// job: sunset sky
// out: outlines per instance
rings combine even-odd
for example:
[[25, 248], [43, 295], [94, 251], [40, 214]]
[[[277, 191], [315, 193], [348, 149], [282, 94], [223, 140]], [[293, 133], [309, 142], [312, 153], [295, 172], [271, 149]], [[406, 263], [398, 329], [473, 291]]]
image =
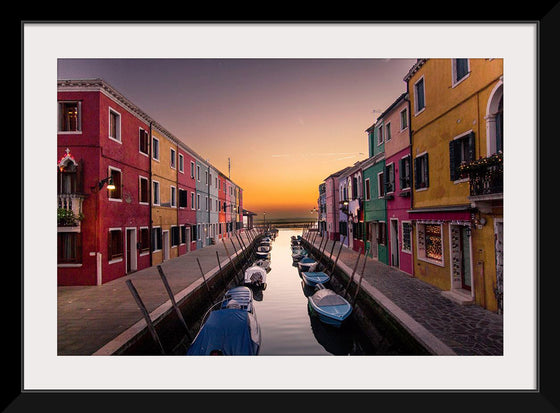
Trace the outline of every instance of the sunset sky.
[[177, 137], [227, 175], [229, 157], [231, 161], [231, 179], [244, 189], [244, 208], [257, 213], [259, 221], [266, 211], [267, 219], [290, 217], [314, 218], [310, 211], [317, 205], [318, 186], [329, 174], [368, 157], [366, 128], [407, 88], [403, 78], [416, 59], [281, 59], [251, 58], [247, 59], [58, 59], [58, 79], [79, 79], [102, 78]]

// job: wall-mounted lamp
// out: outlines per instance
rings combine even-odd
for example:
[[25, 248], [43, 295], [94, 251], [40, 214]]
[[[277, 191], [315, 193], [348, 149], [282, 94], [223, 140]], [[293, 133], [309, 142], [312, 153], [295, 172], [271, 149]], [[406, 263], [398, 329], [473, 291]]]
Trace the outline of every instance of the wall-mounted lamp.
[[105, 184], [107, 184], [107, 189], [109, 190], [113, 190], [116, 188], [113, 182], [113, 180], [112, 176], [110, 176], [100, 181], [98, 184], [91, 187], [92, 191], [96, 192], [102, 189]]

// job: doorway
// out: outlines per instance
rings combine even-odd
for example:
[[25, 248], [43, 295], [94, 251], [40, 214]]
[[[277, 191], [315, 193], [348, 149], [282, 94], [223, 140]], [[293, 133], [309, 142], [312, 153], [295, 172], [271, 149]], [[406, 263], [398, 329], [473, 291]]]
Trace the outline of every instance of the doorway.
[[137, 271], [137, 235], [136, 228], [126, 228], [126, 274]]
[[163, 231], [162, 234], [162, 261], [171, 259], [170, 258], [169, 243], [169, 231]]
[[390, 234], [390, 241], [391, 261], [391, 265], [397, 267], [399, 266], [399, 234], [398, 229], [399, 225], [398, 223], [398, 219], [391, 219]]
[[464, 290], [472, 294], [472, 252], [470, 234], [470, 227], [466, 225], [450, 225], [451, 261], [452, 283], [452, 288], [458, 290]]

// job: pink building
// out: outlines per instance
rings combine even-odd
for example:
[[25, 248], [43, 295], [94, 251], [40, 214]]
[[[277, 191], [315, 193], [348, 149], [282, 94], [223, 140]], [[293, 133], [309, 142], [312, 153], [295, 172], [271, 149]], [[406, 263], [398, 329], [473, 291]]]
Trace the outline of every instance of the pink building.
[[339, 224], [340, 204], [341, 199], [339, 192], [339, 176], [349, 168], [347, 167], [328, 176], [325, 180], [325, 194], [326, 216], [326, 229], [330, 240], [340, 240]]
[[408, 212], [411, 208], [411, 181], [412, 173], [410, 151], [409, 105], [407, 93], [403, 93], [394, 103], [381, 114], [378, 121], [382, 119], [385, 138], [385, 186], [387, 205], [389, 256], [389, 264], [409, 274], [413, 275], [413, 245], [411, 220]]
[[192, 151], [185, 145], [179, 142], [178, 147], [178, 171], [177, 175], [178, 203], [178, 223], [180, 230], [179, 256], [185, 253], [196, 249], [196, 226], [197, 222], [196, 211], [196, 183], [195, 179], [196, 169], [196, 163], [195, 159], [191, 153]]

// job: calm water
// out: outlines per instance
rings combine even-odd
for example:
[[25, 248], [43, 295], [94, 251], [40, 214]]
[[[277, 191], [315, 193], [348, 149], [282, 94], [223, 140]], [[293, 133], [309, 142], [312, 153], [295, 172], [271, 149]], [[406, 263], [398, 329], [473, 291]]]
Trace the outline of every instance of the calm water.
[[260, 355], [328, 355], [371, 354], [376, 353], [353, 323], [351, 318], [347, 319], [346, 324], [339, 328], [335, 328], [324, 324], [309, 313], [307, 296], [315, 291], [304, 285], [299, 275], [297, 266], [293, 265], [291, 254], [291, 235], [302, 235], [302, 229], [280, 229], [276, 238], [272, 243], [270, 270], [267, 275], [267, 288], [262, 292], [254, 292], [256, 313], [261, 329], [262, 339]]

